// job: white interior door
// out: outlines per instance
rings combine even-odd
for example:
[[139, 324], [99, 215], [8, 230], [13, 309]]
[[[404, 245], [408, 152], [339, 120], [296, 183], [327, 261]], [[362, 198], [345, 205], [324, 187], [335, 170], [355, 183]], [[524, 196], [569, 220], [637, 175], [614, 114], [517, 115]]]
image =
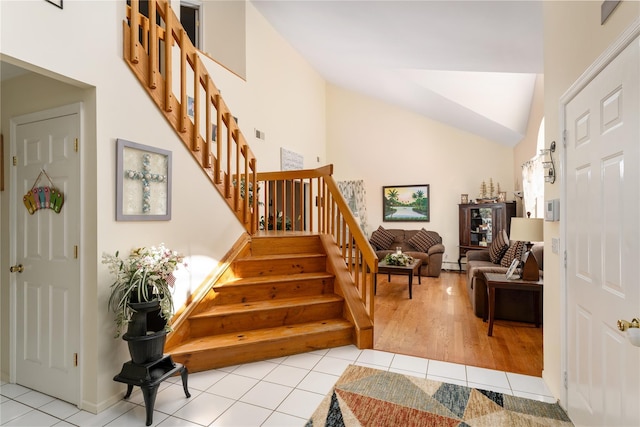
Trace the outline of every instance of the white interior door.
[[630, 319], [640, 316], [640, 231], [638, 215], [640, 211], [640, 158], [639, 57], [640, 43], [636, 40], [607, 65], [566, 107], [566, 179], [567, 323], [568, 413], [575, 425], [622, 426], [640, 426], [640, 348], [633, 347], [616, 326], [617, 319]]
[[[77, 246], [80, 238], [79, 193], [79, 157], [76, 147], [80, 126], [78, 106], [74, 106], [12, 119], [12, 143], [16, 165], [13, 169], [14, 184], [12, 202], [15, 235], [12, 240], [13, 265], [23, 265], [23, 271], [11, 273], [15, 299], [15, 309], [12, 318], [14, 334], [15, 382], [74, 404], [79, 404], [79, 370], [76, 363], [79, 350], [80, 324], [79, 318], [80, 278]], [[63, 193], [64, 201], [58, 214], [51, 208], [41, 208], [30, 214], [23, 202], [23, 196], [34, 187], [55, 187]]]

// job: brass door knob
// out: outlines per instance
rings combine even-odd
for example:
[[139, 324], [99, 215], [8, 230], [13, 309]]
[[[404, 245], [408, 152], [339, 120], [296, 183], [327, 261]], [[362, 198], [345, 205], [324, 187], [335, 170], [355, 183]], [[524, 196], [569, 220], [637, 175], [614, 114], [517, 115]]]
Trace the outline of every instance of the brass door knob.
[[10, 267], [10, 272], [15, 273], [13, 272], [17, 272], [20, 273], [24, 271], [24, 268], [22, 264], [18, 264]]
[[638, 318], [634, 318], [631, 322], [624, 320], [618, 320], [617, 322], [617, 326], [620, 331], [625, 331], [630, 328], [640, 328], [640, 321]]

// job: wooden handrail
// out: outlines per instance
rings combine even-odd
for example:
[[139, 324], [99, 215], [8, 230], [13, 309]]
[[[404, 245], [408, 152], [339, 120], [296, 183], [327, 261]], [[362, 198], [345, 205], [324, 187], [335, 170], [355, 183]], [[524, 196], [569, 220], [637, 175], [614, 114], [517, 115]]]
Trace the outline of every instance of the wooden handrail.
[[[251, 206], [248, 200], [243, 200], [240, 182], [256, 183], [257, 160], [210, 76], [207, 69], [167, 0], [149, 0], [148, 16], [144, 16], [139, 9], [139, 0], [131, 0], [127, 10], [128, 19], [124, 23], [124, 59], [158, 106], [210, 180], [222, 195], [238, 219], [250, 234], [255, 233], [257, 206]], [[175, 83], [179, 83], [177, 95], [173, 93]], [[179, 76], [174, 76], [174, 69], [179, 70]], [[174, 49], [178, 49], [179, 55], [174, 54]], [[212, 129], [214, 124], [216, 129], [215, 136]]]
[[367, 238], [353, 215], [333, 178], [333, 165], [328, 165], [317, 169], [270, 172], [261, 172], [257, 174], [258, 193], [260, 218], [257, 228], [264, 230], [284, 230], [317, 232], [330, 235], [340, 248], [341, 256], [352, 278], [359, 295], [367, 310], [369, 317], [373, 319], [374, 312], [373, 291], [375, 275], [378, 268], [378, 259]]
[[378, 265], [377, 257], [341, 194], [332, 176], [334, 166], [330, 165], [315, 169], [257, 173], [257, 160], [199, 55], [167, 0], [149, 0], [148, 17], [140, 13], [139, 0], [128, 0], [127, 17], [123, 24], [124, 59], [181, 139], [186, 147], [250, 235], [254, 235], [259, 229], [278, 228], [279, 220], [282, 229], [302, 230], [330, 234], [338, 246], [346, 268], [361, 300], [352, 302], [353, 289], [343, 292], [352, 312], [363, 304], [372, 322], [374, 309], [373, 284]]

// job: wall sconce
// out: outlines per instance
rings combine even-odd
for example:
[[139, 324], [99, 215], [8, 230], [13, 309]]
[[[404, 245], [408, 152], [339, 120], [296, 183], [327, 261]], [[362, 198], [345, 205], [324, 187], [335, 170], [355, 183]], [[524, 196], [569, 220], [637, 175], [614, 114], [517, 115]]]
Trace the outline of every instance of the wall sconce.
[[547, 171], [545, 175], [545, 181], [554, 184], [556, 177], [555, 170], [555, 166], [553, 158], [553, 153], [555, 152], [556, 144], [553, 140], [549, 149], [540, 149], [540, 156], [546, 156], [548, 153], [549, 161], [546, 160], [546, 157], [542, 162], [543, 166]]

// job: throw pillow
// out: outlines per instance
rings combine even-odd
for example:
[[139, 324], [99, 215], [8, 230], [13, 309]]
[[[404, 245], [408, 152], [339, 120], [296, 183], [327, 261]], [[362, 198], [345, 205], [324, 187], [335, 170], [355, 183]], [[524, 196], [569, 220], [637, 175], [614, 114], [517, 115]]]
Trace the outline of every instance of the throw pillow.
[[522, 255], [525, 247], [525, 242], [521, 241], [514, 241], [510, 246], [502, 258], [500, 265], [507, 268], [512, 264], [513, 259], [522, 259]]
[[441, 238], [438, 233], [432, 231], [428, 231], [423, 228], [406, 242], [419, 251], [423, 252], [427, 252], [430, 247], [436, 244], [441, 243]]
[[379, 228], [373, 232], [369, 241], [371, 245], [375, 248], [379, 250], [385, 250], [389, 248], [395, 239], [394, 235], [386, 230], [380, 225]]
[[495, 264], [499, 264], [501, 260], [509, 248], [509, 243], [508, 236], [506, 230], [502, 229], [493, 240], [490, 246], [489, 250], [490, 260]]

